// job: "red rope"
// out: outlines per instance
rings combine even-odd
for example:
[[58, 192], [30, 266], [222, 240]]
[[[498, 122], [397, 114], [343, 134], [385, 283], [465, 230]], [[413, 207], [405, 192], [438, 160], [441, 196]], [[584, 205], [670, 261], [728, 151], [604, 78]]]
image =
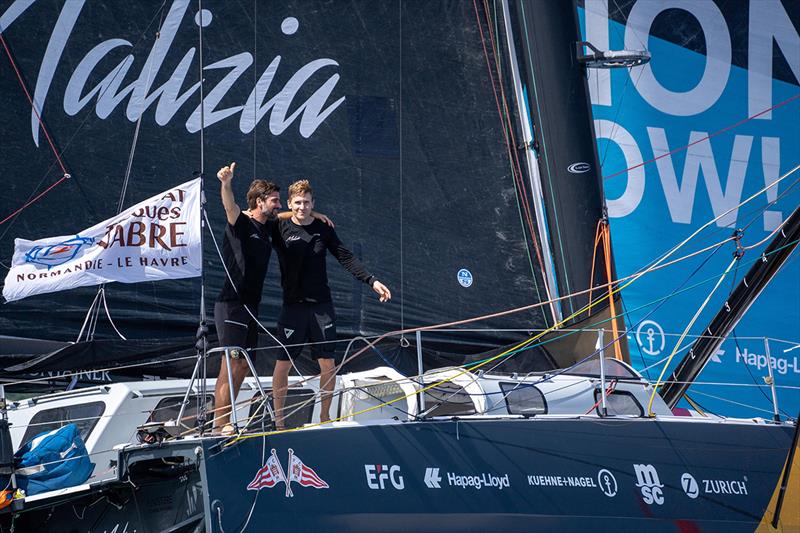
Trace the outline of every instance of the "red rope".
[[[610, 396], [615, 390], [616, 385], [618, 380], [613, 380], [609, 386], [606, 391], [606, 397]], [[585, 414], [587, 415], [597, 408], [602, 402], [602, 396]]]
[[603, 179], [608, 179], [616, 176], [625, 173], [681, 151], [685, 150], [694, 145], [707, 140], [720, 134], [737, 127], [747, 122], [800, 98], [800, 93], [799, 93], [773, 106], [746, 118], [734, 124], [719, 130], [705, 137], [661, 155], [628, 168], [603, 177]]
[[9, 220], [26, 208], [63, 181], [71, 177], [66, 168], [43, 122], [20, 73], [2, 33], [0, 33], [0, 41], [15, 72], [20, 85], [22, 88], [43, 131], [59, 166], [63, 174], [61, 178], [31, 200], [26, 203], [21, 207], [0, 221], [0, 226]]
[[0, 223], [1, 225], [9, 220], [39, 199], [52, 189], [63, 181], [68, 179], [68, 175], [64, 175], [57, 181], [51, 185], [46, 189], [12, 213], [3, 219]]

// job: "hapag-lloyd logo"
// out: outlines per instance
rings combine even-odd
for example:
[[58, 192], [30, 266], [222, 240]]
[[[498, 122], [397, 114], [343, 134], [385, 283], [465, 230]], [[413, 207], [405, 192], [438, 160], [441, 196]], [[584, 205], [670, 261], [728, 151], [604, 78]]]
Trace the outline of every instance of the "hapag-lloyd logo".
[[[131, 53], [111, 68], [107, 67], [109, 56], [115, 49], [132, 49], [132, 43], [122, 38], [107, 39], [94, 46], [81, 60], [71, 75], [64, 94], [64, 111], [72, 117], [94, 101], [97, 116], [105, 120], [127, 99], [126, 117], [133, 122], [156, 102], [155, 121], [159, 126], [165, 126], [199, 89], [199, 81], [180, 93], [187, 79], [191, 83], [196, 77], [195, 47], [188, 49], [165, 83], [150, 91], [169, 52], [191, 0], [174, 0], [163, 23], [160, 35], [153, 45], [135, 80], [128, 81], [128, 75], [136, 60]], [[239, 113], [239, 128], [242, 133], [250, 133], [269, 112], [269, 130], [274, 135], [280, 135], [299, 118], [299, 133], [305, 138], [310, 137], [332, 112], [344, 102], [344, 96], [325, 106], [340, 78], [338, 73], [331, 74], [303, 103], [294, 102], [296, 95], [307, 81], [320, 70], [339, 66], [335, 60], [328, 58], [314, 59], [295, 72], [279, 91], [270, 91], [272, 82], [281, 62], [281, 55], [276, 55], [260, 76], [244, 103], [218, 110], [219, 104], [237, 81], [253, 65], [253, 55], [244, 51], [222, 59], [213, 59], [203, 67], [207, 71], [227, 69], [227, 74], [213, 87], [206, 83], [203, 103], [204, 123], [206, 127]], [[43, 110], [56, 70], [84, 6], [85, 0], [66, 1], [53, 28], [37, 77], [34, 98], [39, 110]], [[35, 5], [15, 2], [0, 17], [0, 31], [6, 32], [16, 20]], [[298, 39], [299, 21], [291, 16], [281, 21], [281, 31], [289, 38]], [[187, 131], [194, 133], [200, 130], [201, 107], [197, 105], [185, 124]], [[204, 8], [202, 18], [198, 12], [194, 17], [195, 23], [208, 27], [214, 22], [213, 13]], [[32, 109], [31, 125], [34, 142], [39, 145], [39, 120]], [[30, 19], [37, 15], [29, 12], [25, 16]], [[89, 80], [102, 79], [94, 85]]]
[[508, 474], [503, 475], [488, 473], [482, 473], [474, 475], [466, 475], [447, 472], [447, 478], [449, 485], [459, 487], [463, 489], [472, 488], [479, 490], [483, 488], [494, 488], [499, 490], [510, 487], [510, 483]]

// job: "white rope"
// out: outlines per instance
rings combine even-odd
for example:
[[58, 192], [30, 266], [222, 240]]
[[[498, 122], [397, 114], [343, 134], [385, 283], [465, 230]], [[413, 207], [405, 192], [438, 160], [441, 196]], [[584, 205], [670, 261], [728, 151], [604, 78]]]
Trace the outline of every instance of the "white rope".
[[110, 314], [105, 295], [105, 290], [104, 288], [101, 290], [102, 294], [102, 302], [105, 309], [106, 315], [112, 327], [122, 340], [128, 340], [119, 330], [116, 326]]
[[648, 404], [648, 415], [653, 416], [652, 404], [658, 388], [670, 362], [677, 353], [681, 343], [686, 336], [693, 325], [707, 305], [712, 297], [735, 264], [739, 261], [739, 256], [734, 258], [718, 280], [703, 302], [689, 322], [677, 342], [675, 347], [669, 357], [663, 368], [655, 385]]

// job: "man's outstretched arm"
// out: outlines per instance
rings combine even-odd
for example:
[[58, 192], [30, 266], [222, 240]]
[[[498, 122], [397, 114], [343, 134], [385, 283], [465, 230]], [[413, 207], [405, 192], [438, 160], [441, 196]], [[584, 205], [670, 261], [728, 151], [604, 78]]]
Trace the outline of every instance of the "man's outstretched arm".
[[353, 276], [369, 285], [378, 296], [381, 302], [385, 302], [391, 299], [391, 293], [389, 289], [368, 272], [361, 262], [357, 259], [353, 253], [342, 244], [335, 232], [331, 230], [331, 235], [327, 243], [328, 250], [346, 270], [352, 274]]
[[234, 225], [240, 214], [241, 210], [235, 200], [232, 185], [232, 181], [235, 169], [236, 163], [232, 162], [230, 166], [223, 167], [218, 171], [217, 176], [221, 183], [221, 197], [227, 220], [230, 225]]

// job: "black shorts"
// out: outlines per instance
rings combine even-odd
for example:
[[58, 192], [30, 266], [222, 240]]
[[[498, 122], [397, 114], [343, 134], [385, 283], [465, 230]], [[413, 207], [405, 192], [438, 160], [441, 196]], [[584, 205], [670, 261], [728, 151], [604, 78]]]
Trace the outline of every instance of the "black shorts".
[[332, 302], [325, 303], [300, 303], [283, 305], [277, 322], [277, 339], [283, 344], [287, 346], [288, 354], [283, 350], [279, 350], [277, 358], [284, 361], [289, 360], [289, 355], [294, 358], [300, 354], [306, 342], [316, 343], [311, 345], [311, 357], [315, 359], [326, 358], [334, 358], [335, 346], [334, 342], [324, 342], [336, 340], [335, 312]]
[[[238, 302], [222, 302], [216, 301], [214, 308], [214, 318], [220, 346], [236, 346], [244, 348], [250, 351], [258, 346], [258, 324], [248, 312], [244, 305]], [[255, 355], [250, 353], [251, 359]]]

